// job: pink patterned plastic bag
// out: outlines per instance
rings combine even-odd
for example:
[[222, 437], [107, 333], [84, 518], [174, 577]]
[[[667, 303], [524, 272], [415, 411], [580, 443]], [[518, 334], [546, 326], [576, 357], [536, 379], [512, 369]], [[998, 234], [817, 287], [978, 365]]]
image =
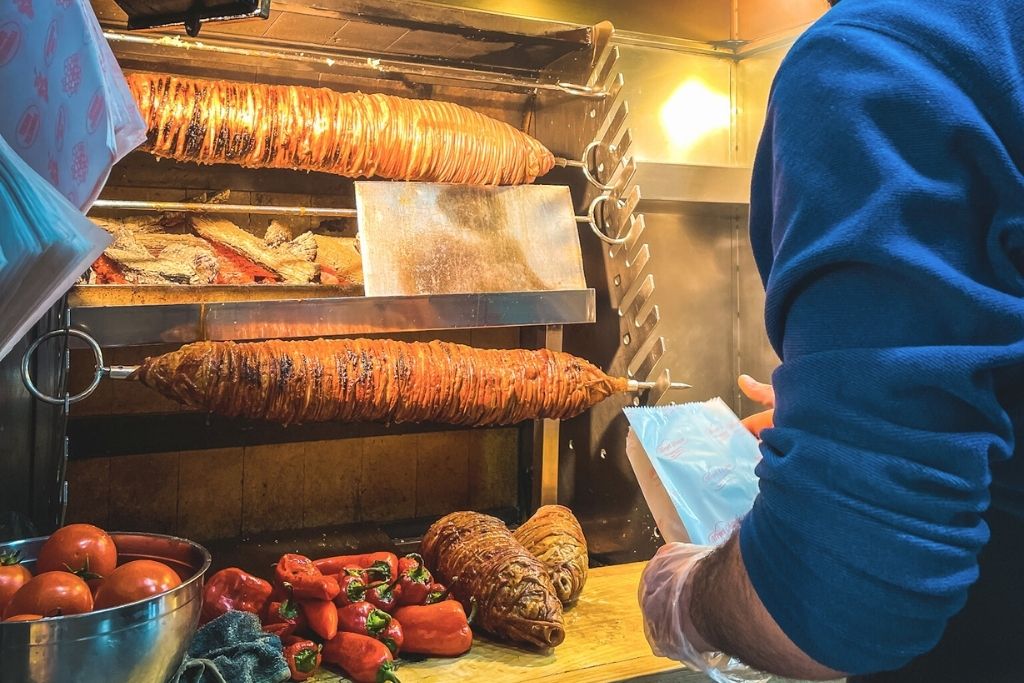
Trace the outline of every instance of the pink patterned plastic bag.
[[4, 98], [0, 110], [0, 134], [35, 172], [48, 181], [74, 205], [86, 211], [101, 191], [113, 164], [145, 139], [145, 126], [90, 5], [86, 0], [1, 0], [0, 5], [0, 92]]

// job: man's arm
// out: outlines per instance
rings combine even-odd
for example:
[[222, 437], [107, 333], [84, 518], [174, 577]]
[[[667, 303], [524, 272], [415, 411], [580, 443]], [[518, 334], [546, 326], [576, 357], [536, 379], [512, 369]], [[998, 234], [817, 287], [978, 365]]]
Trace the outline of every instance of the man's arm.
[[738, 536], [734, 535], [727, 543], [700, 562], [690, 577], [689, 586], [684, 588], [683, 603], [689, 605], [688, 614], [690, 619], [683, 623], [688, 640], [700, 651], [719, 651], [726, 652], [752, 667], [791, 678], [806, 680], [831, 680], [841, 678], [846, 674], [825, 667], [804, 654], [782, 631], [760, 601], [748, 578], [739, 549]]
[[880, 29], [858, 25], [830, 26], [798, 44], [782, 66], [761, 150], [750, 214], [754, 241], [760, 240], [759, 265], [769, 265], [765, 325], [783, 363], [772, 378], [778, 398], [774, 428], [763, 433], [759, 496], [734, 540], [694, 570], [689, 598], [678, 602], [693, 623], [682, 625], [687, 634], [768, 672], [818, 678], [896, 669], [935, 646], [951, 616], [961, 609], [978, 574], [977, 554], [989, 538], [982, 514], [989, 504], [990, 463], [1013, 457], [1013, 428], [996, 388], [1001, 368], [1019, 362], [1024, 348], [1023, 300], [995, 276], [998, 206], [1013, 199], [995, 196], [994, 180], [1018, 173], [983, 114], [934, 55]]

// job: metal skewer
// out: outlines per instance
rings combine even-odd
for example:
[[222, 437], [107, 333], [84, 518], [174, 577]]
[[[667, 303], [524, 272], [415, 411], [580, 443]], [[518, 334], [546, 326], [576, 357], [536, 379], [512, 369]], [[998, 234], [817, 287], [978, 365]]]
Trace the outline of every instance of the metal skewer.
[[357, 217], [357, 210], [349, 208], [333, 208], [290, 206], [277, 206], [191, 202], [175, 202], [120, 200], [105, 200], [101, 199], [94, 202], [92, 208], [140, 211], [193, 212], [223, 214], [244, 214], [319, 217]]
[[[38, 338], [29, 346], [22, 359], [21, 368], [22, 380], [29, 392], [40, 401], [54, 405], [67, 405], [83, 400], [92, 394], [104, 378], [115, 380], [131, 380], [140, 366], [105, 365], [102, 350], [97, 341], [85, 331], [74, 328], [52, 330]], [[62, 335], [75, 337], [85, 342], [95, 356], [95, 372], [89, 386], [77, 394], [60, 397], [49, 396], [38, 389], [31, 375], [31, 359], [37, 349], [43, 342]], [[674, 382], [642, 381], [629, 379], [627, 386], [628, 392], [637, 392], [667, 386], [667, 389], [688, 389], [693, 387], [685, 383]]]
[[[655, 381], [648, 381], [628, 380], [628, 390], [632, 392], [636, 392], [658, 388], [660, 383]], [[689, 389], [693, 387], [688, 384], [680, 382], [669, 382], [667, 388], [670, 389]]]

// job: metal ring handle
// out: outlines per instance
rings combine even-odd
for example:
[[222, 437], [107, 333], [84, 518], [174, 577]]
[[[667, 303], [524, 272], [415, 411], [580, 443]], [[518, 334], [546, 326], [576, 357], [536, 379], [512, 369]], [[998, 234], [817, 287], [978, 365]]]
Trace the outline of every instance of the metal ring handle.
[[625, 243], [629, 238], [632, 231], [632, 225], [624, 236], [615, 238], [609, 236], [597, 225], [596, 212], [598, 206], [612, 199], [611, 195], [603, 194], [596, 197], [591, 203], [588, 209], [587, 217], [590, 227], [597, 237], [608, 244], [615, 245], [620, 245]]
[[[610, 191], [615, 189], [615, 185], [608, 185], [601, 182], [591, 170], [591, 157], [593, 152], [602, 146], [603, 142], [595, 140], [588, 144], [585, 148], [582, 155], [582, 169], [587, 181], [599, 189], [604, 192]], [[594, 155], [593, 162], [596, 167], [596, 155]]]
[[586, 86], [562, 81], [560, 81], [555, 84], [562, 91], [569, 94], [588, 97], [600, 98], [604, 98], [608, 96], [608, 92], [603, 89], [598, 89], [590, 86]]
[[[27, 389], [36, 399], [52, 405], [65, 405], [83, 400], [95, 391], [104, 375], [104, 365], [102, 351], [97, 341], [85, 332], [77, 329], [70, 328], [51, 331], [36, 339], [25, 352], [21, 364], [21, 374], [22, 380]], [[89, 386], [81, 392], [75, 395], [66, 395], [60, 398], [49, 396], [41, 392], [35, 385], [30, 374], [30, 361], [32, 356], [43, 342], [65, 334], [76, 337], [86, 342], [92, 351], [96, 360], [96, 367], [93, 379]]]

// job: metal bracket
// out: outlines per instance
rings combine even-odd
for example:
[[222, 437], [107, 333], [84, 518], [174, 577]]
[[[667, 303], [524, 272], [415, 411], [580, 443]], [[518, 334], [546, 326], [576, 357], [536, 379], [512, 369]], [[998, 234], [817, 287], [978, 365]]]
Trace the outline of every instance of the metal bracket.
[[[95, 391], [104, 377], [115, 379], [129, 379], [137, 368], [130, 366], [105, 366], [101, 347], [97, 341], [85, 331], [73, 328], [49, 331], [34, 341], [24, 353], [21, 364], [21, 376], [26, 389], [38, 400], [51, 405], [60, 405], [67, 406], [85, 399]], [[50, 396], [42, 392], [35, 384], [30, 371], [32, 356], [43, 342], [60, 336], [73, 337], [83, 340], [93, 353], [95, 360], [95, 370], [92, 381], [84, 390], [74, 395], [66, 394], [61, 397]]]

